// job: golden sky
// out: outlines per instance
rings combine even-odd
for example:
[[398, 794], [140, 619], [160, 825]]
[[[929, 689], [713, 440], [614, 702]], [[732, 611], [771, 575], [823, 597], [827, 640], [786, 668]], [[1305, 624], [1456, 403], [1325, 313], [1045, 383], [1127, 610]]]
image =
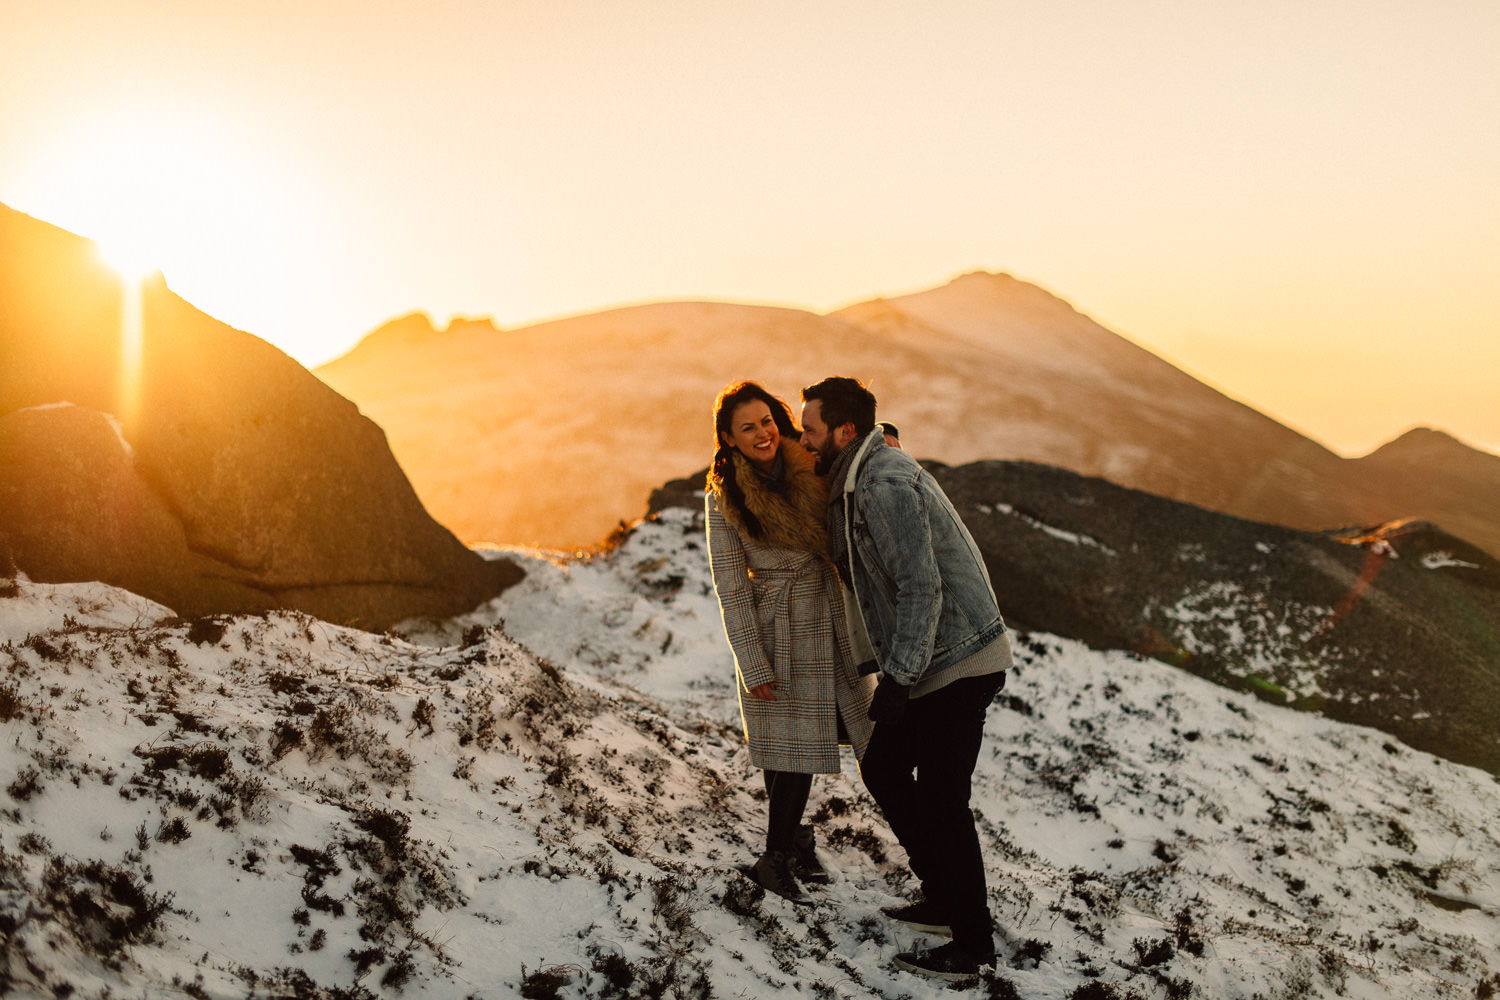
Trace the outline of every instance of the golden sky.
[[1046, 287], [1112, 329], [1345, 454], [1360, 454], [1414, 425], [1434, 426], [1500, 453], [1500, 3], [1490, 0], [929, 1], [717, 0], [258, 0], [6, 0], [0, 53], [0, 201], [86, 236], [132, 246], [161, 267], [174, 290], [216, 317], [270, 340], [309, 366], [335, 357], [380, 323], [405, 312], [492, 317], [505, 326], [647, 300], [704, 298], [829, 310], [870, 297], [917, 291], [976, 268], [1008, 272]]

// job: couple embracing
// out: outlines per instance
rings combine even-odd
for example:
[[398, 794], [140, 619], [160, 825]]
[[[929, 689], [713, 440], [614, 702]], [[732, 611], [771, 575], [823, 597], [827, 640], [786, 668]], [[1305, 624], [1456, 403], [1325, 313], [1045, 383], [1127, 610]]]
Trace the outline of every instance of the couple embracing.
[[715, 402], [716, 453], [708, 476], [706, 507], [711, 568], [726, 633], [735, 658], [740, 705], [753, 765], [762, 769], [769, 798], [766, 850], [751, 871], [760, 885], [796, 903], [812, 902], [799, 883], [829, 882], [802, 818], [814, 774], [840, 772], [839, 745], [852, 746], [863, 781], [904, 849], [922, 890], [918, 899], [883, 911], [894, 920], [953, 940], [932, 950], [898, 955], [895, 964], [912, 972], [955, 982], [972, 982], [996, 958], [983, 863], [969, 799], [987, 710], [1012, 664], [1009, 641], [980, 552], [936, 481], [876, 421], [876, 398], [859, 380], [833, 376], [804, 389], [800, 432], [786, 404], [752, 381], [726, 386]]

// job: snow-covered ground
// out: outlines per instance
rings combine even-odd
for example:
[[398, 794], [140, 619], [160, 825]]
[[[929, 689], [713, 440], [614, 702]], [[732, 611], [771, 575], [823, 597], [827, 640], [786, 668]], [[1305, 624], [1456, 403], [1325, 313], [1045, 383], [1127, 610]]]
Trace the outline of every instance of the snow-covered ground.
[[[847, 759], [844, 774], [817, 779], [809, 811], [837, 880], [805, 911], [763, 893], [733, 870], [756, 854], [764, 831], [764, 792], [745, 752], [697, 514], [670, 509], [609, 552], [573, 562], [515, 550], [530, 576], [487, 607], [456, 621], [407, 623], [399, 637], [338, 628], [297, 613], [188, 619], [111, 587], [0, 582], [0, 994], [17, 997], [855, 997], [940, 997], [947, 989], [891, 967], [896, 952], [932, 942], [879, 916], [910, 890], [897, 847]], [[991, 712], [974, 791], [1004, 963], [972, 993], [1003, 998], [1487, 997], [1500, 994], [1500, 788], [1490, 775], [1415, 752], [1383, 734], [1268, 705], [1153, 661], [1035, 634], [1015, 636], [1019, 664]]]

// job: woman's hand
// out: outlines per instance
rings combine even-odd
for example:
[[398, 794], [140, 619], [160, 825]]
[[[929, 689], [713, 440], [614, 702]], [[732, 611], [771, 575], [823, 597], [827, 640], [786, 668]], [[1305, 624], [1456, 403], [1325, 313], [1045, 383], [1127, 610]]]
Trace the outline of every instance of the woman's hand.
[[775, 701], [775, 683], [771, 682], [754, 687], [749, 690], [751, 695], [758, 700]]

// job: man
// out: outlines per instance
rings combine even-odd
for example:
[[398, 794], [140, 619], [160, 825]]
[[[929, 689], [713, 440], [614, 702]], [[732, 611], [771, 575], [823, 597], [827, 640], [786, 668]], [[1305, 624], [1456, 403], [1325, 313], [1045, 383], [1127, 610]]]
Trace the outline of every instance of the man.
[[856, 379], [834, 376], [803, 390], [803, 441], [830, 476], [828, 531], [831, 553], [851, 594], [851, 632], [863, 625], [881, 674], [869, 715], [877, 723], [861, 765], [862, 778], [906, 852], [922, 887], [922, 899], [884, 912], [918, 929], [953, 936], [950, 943], [926, 952], [897, 955], [896, 964], [910, 971], [955, 982], [971, 982], [996, 959], [983, 863], [969, 799], [987, 710], [1012, 664], [1009, 641], [981, 555], [954, 508], [934, 479], [905, 451], [888, 446], [875, 420], [875, 397]]

